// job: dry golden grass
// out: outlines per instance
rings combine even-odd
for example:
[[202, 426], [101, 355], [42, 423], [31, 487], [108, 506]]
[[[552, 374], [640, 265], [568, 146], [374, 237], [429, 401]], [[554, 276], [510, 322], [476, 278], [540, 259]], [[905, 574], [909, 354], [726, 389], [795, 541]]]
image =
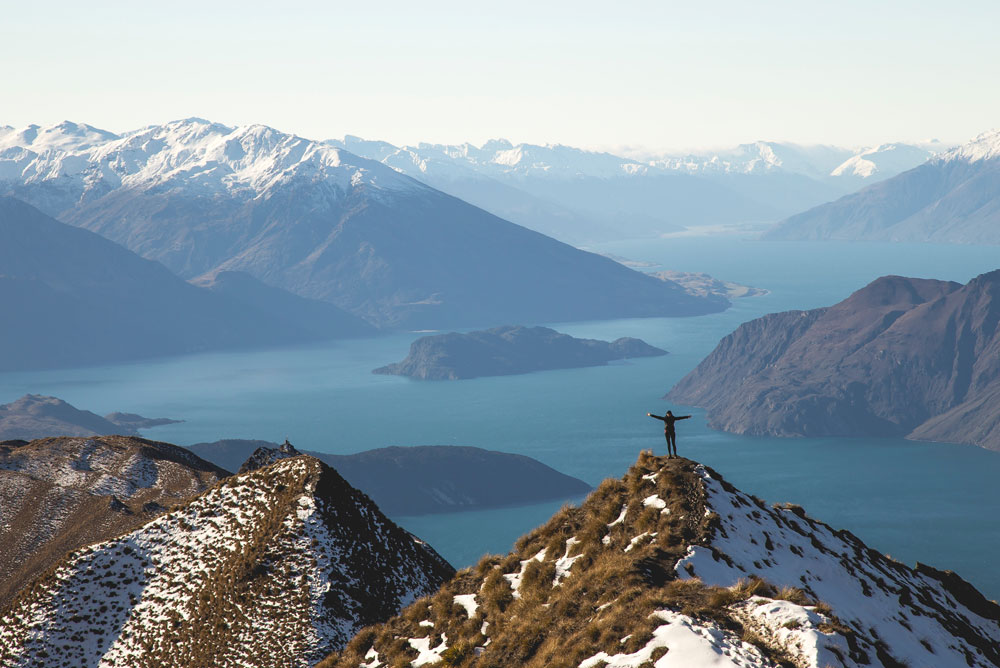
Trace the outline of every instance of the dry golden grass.
[[[325, 658], [321, 668], [357, 667], [374, 646], [384, 666], [405, 666], [414, 654], [404, 639], [427, 636], [429, 629], [418, 624], [430, 619], [435, 633], [447, 634], [449, 650], [442, 657], [443, 666], [568, 668], [599, 652], [634, 652], [646, 644], [661, 621], [651, 613], [665, 608], [712, 620], [739, 633], [743, 631], [727, 606], [752, 596], [773, 591], [763, 580], [748, 580], [731, 589], [710, 587], [697, 580], [677, 580], [674, 567], [689, 545], [707, 537], [711, 518], [705, 516], [704, 491], [693, 462], [682, 459], [666, 460], [645, 451], [623, 480], [605, 480], [580, 507], [563, 507], [550, 521], [521, 538], [510, 555], [485, 557], [474, 567], [461, 571], [429, 601], [419, 601], [390, 621], [354, 639], [344, 652]], [[567, 542], [571, 537], [581, 541], [570, 548], [570, 556], [579, 555], [568, 576], [554, 587], [555, 561], [567, 554]], [[479, 607], [472, 620], [452, 603], [455, 595], [476, 593]], [[643, 505], [643, 500], [656, 493], [670, 512]], [[507, 575], [521, 573], [520, 598], [515, 598]], [[631, 538], [645, 532], [650, 534], [626, 553]], [[621, 514], [627, 506], [624, 521], [609, 527]], [[533, 559], [544, 549], [544, 560]], [[486, 637], [480, 632], [486, 621]]]

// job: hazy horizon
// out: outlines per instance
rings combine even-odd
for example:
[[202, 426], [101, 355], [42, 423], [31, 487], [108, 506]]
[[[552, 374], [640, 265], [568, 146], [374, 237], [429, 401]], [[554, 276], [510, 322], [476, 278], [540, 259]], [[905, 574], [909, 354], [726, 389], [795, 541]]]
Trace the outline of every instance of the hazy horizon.
[[557, 143], [590, 149], [663, 153], [737, 145], [762, 139], [808, 145], [869, 146], [891, 141], [961, 143], [998, 125], [1000, 91], [988, 84], [1000, 75], [992, 26], [1000, 19], [1000, 5], [973, 1], [915, 7], [910, 3], [838, 3], [835, 7], [779, 2], [751, 6], [729, 0], [694, 7], [635, 1], [613, 9], [596, 3], [508, 3], [470, 8], [453, 2], [343, 6], [302, 0], [277, 12], [261, 3], [196, 3], [184, 0], [165, 13], [152, 6], [113, 2], [96, 7], [66, 3], [9, 10], [0, 31], [0, 53], [8, 68], [4, 124], [54, 124], [67, 118], [117, 132], [196, 115], [234, 126], [259, 122], [306, 137], [324, 139], [351, 134], [397, 144], [482, 142], [502, 136], [516, 143]]

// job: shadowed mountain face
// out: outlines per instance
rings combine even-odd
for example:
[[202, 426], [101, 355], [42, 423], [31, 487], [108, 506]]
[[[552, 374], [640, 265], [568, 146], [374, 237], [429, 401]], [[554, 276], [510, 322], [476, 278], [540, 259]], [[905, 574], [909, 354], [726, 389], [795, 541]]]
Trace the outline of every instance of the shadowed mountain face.
[[915, 168], [840, 199], [788, 218], [769, 230], [764, 236], [771, 239], [823, 239], [1000, 244], [1000, 132], [984, 133], [971, 142]]
[[671, 283], [663, 283], [504, 220], [399, 173], [386, 165], [322, 144], [260, 126], [232, 129], [197, 118], [149, 128], [75, 152], [33, 155], [28, 148], [17, 179], [4, 182], [8, 191], [75, 225], [94, 231], [166, 266], [186, 279], [220, 271], [240, 271], [305, 297], [328, 301], [380, 326], [418, 329], [486, 325], [515, 321], [540, 322], [627, 317], [698, 315], [723, 310], [729, 303], [723, 298], [695, 298]]
[[965, 284], [890, 276], [878, 279], [839, 304], [829, 308], [773, 314], [741, 325], [667, 395], [671, 401], [708, 408], [710, 426], [737, 433], [788, 436], [906, 436], [917, 439], [969, 443], [1000, 450], [1000, 332], [1000, 275], [999, 271], [980, 276]]
[[82, 666], [217, 666], [306, 667], [345, 644], [361, 627], [386, 619], [407, 604], [436, 590], [454, 571], [432, 548], [389, 521], [365, 495], [351, 487], [333, 470], [312, 457], [298, 456], [228, 479], [121, 536], [71, 552], [31, 586], [22, 591], [0, 617], [0, 663], [6, 666], [64, 665]]
[[184, 498], [201, 492], [230, 474], [180, 447], [133, 437], [106, 436], [91, 438], [49, 438], [27, 442], [0, 442], [0, 607], [36, 575], [44, 571], [68, 551], [90, 543], [109, 539], [143, 524]]
[[[306, 453], [337, 469], [351, 484], [367, 494], [389, 515], [416, 515], [518, 505], [578, 497], [592, 489], [585, 482], [559, 472], [530, 457], [465, 446], [393, 446], [347, 455], [338, 455], [307, 451]], [[263, 441], [241, 440], [224, 440], [211, 443], [202, 443], [189, 446], [198, 456], [230, 470], [247, 470], [298, 453], [293, 447]]]
[[360, 632], [343, 651], [329, 656], [317, 668], [382, 668], [429, 665], [472, 667], [577, 668], [619, 667], [718, 668], [961, 666], [999, 667], [1000, 608], [955, 574], [923, 566], [908, 567], [869, 548], [856, 537], [810, 518], [798, 506], [772, 507], [728, 484], [718, 473], [688, 460], [657, 458], [644, 452], [622, 480], [607, 479], [578, 507], [567, 506], [544, 525], [523, 536], [508, 555], [484, 557], [476, 566], [462, 570], [432, 597], [415, 603], [385, 623]]
[[611, 342], [589, 339], [580, 339], [543, 327], [504, 326], [483, 331], [464, 333], [453, 333], [423, 337], [414, 341], [406, 360], [373, 370], [378, 374], [402, 375], [425, 380], [454, 380], [479, 377], [527, 373], [540, 370], [572, 368], [602, 365], [612, 360], [665, 355], [666, 351], [653, 347], [638, 339], [624, 337]]
[[[218, 288], [217, 292], [187, 284], [158, 263], [146, 260], [98, 235], [59, 222], [14, 198], [0, 198], [0, 301], [4, 308], [4, 326], [0, 328], [0, 370], [69, 366], [238, 347], [270, 345], [354, 335], [369, 328], [349, 314], [326, 318], [321, 329], [312, 316], [319, 312], [337, 310], [321, 303], [312, 308], [303, 307], [304, 299], [285, 293], [284, 301], [276, 290], [247, 279], [238, 291]], [[286, 310], [246, 306], [256, 293], [266, 293], [263, 305], [290, 304]], [[227, 295], [240, 292], [235, 299]]]

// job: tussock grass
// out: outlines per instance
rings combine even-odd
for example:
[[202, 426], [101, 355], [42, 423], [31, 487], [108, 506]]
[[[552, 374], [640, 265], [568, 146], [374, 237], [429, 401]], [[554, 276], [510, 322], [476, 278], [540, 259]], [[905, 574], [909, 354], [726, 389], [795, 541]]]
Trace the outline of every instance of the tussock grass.
[[[760, 580], [748, 580], [731, 589], [710, 587], [697, 580], [678, 580], [674, 568], [690, 544], [708, 537], [710, 518], [705, 516], [704, 491], [694, 463], [683, 459], [666, 460], [645, 452], [622, 480], [604, 480], [580, 507], [564, 506], [549, 522], [522, 537], [508, 556], [487, 555], [476, 565], [460, 572], [429, 601], [419, 601], [400, 615], [353, 640], [344, 651], [326, 658], [321, 668], [358, 667], [371, 647], [376, 649], [384, 666], [405, 666], [412, 658], [399, 639], [428, 636], [428, 627], [419, 627], [420, 620], [431, 619], [434, 633], [447, 635], [449, 648], [442, 656], [442, 666], [568, 668], [599, 652], [634, 652], [647, 644], [662, 621], [651, 613], [667, 609], [718, 622], [737, 632], [743, 631], [727, 608], [733, 603], [772, 589]], [[580, 542], [570, 547], [569, 556], [579, 555], [566, 578], [554, 587], [555, 561], [567, 554], [567, 541], [573, 537]], [[479, 608], [471, 621], [453, 605], [454, 595], [476, 593]], [[516, 599], [507, 575], [521, 573], [520, 596]], [[668, 513], [642, 502], [654, 494], [665, 502]], [[643, 533], [655, 534], [625, 552], [631, 538]], [[628, 509], [623, 521], [609, 527], [620, 515], [624, 506]], [[544, 549], [544, 560], [534, 559]]]

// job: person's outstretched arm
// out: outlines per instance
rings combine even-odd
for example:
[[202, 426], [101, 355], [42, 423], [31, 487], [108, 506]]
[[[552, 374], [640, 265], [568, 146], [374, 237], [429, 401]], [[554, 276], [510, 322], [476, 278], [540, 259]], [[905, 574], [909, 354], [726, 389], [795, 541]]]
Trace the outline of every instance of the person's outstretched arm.
[[675, 416], [676, 421], [677, 420], [681, 420], [686, 419], [693, 417], [690, 415], [687, 415], [683, 416]]
[[665, 417], [663, 417], [651, 414], [652, 413], [647, 413], [647, 416], [663, 421], [666, 421]]

